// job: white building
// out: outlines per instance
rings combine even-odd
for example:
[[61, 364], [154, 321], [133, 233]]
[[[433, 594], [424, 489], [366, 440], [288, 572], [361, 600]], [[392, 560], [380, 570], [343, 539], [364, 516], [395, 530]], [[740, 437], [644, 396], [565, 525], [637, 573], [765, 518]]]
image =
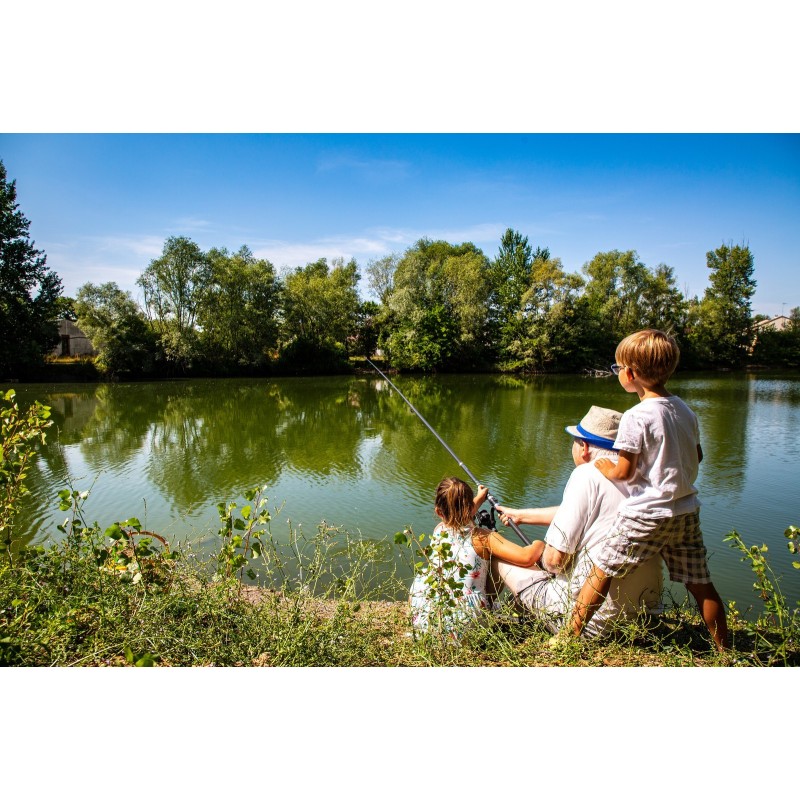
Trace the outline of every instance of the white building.
[[769, 329], [780, 331], [785, 330], [791, 326], [792, 320], [788, 317], [784, 315], [779, 315], [774, 318], [760, 321], [754, 324], [754, 332], [757, 333], [762, 330]]

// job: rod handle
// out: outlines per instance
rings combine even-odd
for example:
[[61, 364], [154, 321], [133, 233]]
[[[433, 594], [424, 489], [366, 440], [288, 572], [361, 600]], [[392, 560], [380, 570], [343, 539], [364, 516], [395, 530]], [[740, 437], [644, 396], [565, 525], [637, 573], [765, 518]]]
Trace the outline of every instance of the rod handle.
[[[520, 529], [517, 524], [513, 522], [513, 520], [509, 519], [509, 525], [520, 539], [526, 546], [531, 544], [531, 542]], [[495, 498], [491, 494], [487, 494], [487, 499], [493, 508], [496, 510], [498, 504]]]

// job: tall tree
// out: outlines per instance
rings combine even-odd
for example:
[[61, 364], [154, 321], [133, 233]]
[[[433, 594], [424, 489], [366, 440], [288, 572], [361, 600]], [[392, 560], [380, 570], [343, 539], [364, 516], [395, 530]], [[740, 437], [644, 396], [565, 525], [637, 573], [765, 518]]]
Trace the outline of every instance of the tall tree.
[[589, 321], [581, 318], [576, 313], [578, 294], [584, 283], [579, 275], [564, 272], [560, 259], [549, 257], [548, 251], [538, 251], [532, 263], [529, 284], [521, 298], [521, 307], [518, 313], [519, 333], [503, 353], [505, 367], [527, 371], [563, 371], [575, 367], [583, 346], [579, 331], [586, 329]]
[[635, 251], [613, 251], [596, 253], [593, 259], [584, 266], [583, 270], [588, 278], [586, 285], [585, 294], [593, 314], [608, 333], [608, 343], [615, 343], [628, 334], [642, 327], [643, 312], [642, 305], [642, 294], [648, 282], [647, 268], [639, 260]]
[[281, 357], [283, 361], [310, 367], [315, 363], [321, 368], [333, 367], [347, 355], [357, 329], [360, 302], [357, 286], [360, 275], [355, 259], [345, 263], [342, 258], [333, 259], [330, 267], [324, 257], [286, 275], [284, 282], [284, 291]]
[[0, 160], [0, 377], [14, 377], [25, 374], [42, 361], [58, 341], [58, 332], [55, 320], [57, 316], [57, 301], [61, 294], [62, 283], [58, 275], [46, 266], [46, 254], [34, 247], [34, 242], [29, 239], [29, 221], [19, 209], [16, 199], [16, 180], [8, 182], [5, 165]]
[[266, 363], [269, 351], [276, 349], [278, 332], [277, 315], [281, 288], [273, 266], [268, 260], [256, 258], [247, 246], [242, 246], [236, 253], [230, 254], [225, 248], [208, 251], [209, 274], [206, 288], [199, 305], [198, 315], [203, 350], [207, 358], [227, 370], [243, 367], [256, 367]]
[[527, 238], [509, 227], [502, 236], [498, 253], [490, 265], [491, 294], [490, 303], [492, 324], [496, 332], [494, 337], [498, 352], [503, 357], [514, 342], [519, 342], [522, 336], [522, 298], [530, 284], [533, 252]]
[[711, 272], [709, 279], [710, 283], [699, 306], [696, 322], [691, 332], [691, 337], [699, 354], [705, 355], [710, 364], [729, 367], [741, 366], [746, 360], [751, 343], [751, 300], [756, 288], [754, 277], [754, 259], [748, 245], [723, 245], [707, 254], [707, 266]]
[[129, 377], [154, 374], [163, 358], [158, 347], [157, 337], [129, 292], [122, 291], [114, 281], [99, 285], [87, 283], [79, 287], [74, 304], [79, 326], [87, 335], [98, 354], [97, 365], [102, 371], [113, 377]]
[[440, 368], [473, 367], [487, 361], [489, 325], [488, 302], [490, 287], [488, 259], [472, 242], [454, 246], [446, 242], [421, 239], [402, 256], [394, 275], [394, 286], [388, 301], [394, 327], [384, 342], [394, 365], [401, 367], [428, 370]]
[[378, 259], [373, 259], [368, 262], [366, 269], [368, 287], [378, 299], [381, 304], [386, 304], [393, 287], [393, 281], [394, 275], [399, 258], [396, 254], [391, 254]]
[[640, 301], [640, 319], [641, 327], [651, 327], [669, 331], [675, 334], [681, 334], [685, 328], [687, 316], [687, 302], [680, 290], [677, 288], [673, 269], [665, 264], [659, 264], [653, 271], [648, 270], [642, 289]]
[[201, 301], [206, 290], [209, 277], [208, 259], [196, 243], [185, 237], [170, 237], [166, 240], [161, 257], [151, 261], [136, 283], [143, 288], [145, 308], [161, 338], [169, 360], [180, 368], [187, 368], [198, 355], [196, 321]]

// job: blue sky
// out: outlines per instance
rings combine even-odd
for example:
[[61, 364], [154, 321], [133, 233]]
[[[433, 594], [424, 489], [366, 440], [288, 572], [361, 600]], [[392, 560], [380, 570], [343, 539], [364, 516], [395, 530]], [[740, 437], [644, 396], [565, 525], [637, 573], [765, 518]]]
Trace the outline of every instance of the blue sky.
[[576, 272], [600, 250], [634, 250], [649, 268], [664, 262], [674, 268], [680, 290], [701, 296], [708, 283], [705, 253], [725, 242], [748, 243], [755, 256], [754, 312], [773, 315], [800, 305], [800, 134], [570, 134], [0, 134], [0, 157], [17, 185], [19, 205], [31, 222], [31, 234], [71, 296], [85, 282], [113, 281], [137, 297], [136, 279], [171, 235], [187, 235], [205, 249], [214, 246], [235, 249], [244, 244], [279, 268], [299, 266], [318, 258], [354, 257], [363, 269], [370, 259], [401, 252], [422, 236], [477, 244], [490, 257], [496, 254], [501, 233], [510, 226], [561, 259], [565, 270]]

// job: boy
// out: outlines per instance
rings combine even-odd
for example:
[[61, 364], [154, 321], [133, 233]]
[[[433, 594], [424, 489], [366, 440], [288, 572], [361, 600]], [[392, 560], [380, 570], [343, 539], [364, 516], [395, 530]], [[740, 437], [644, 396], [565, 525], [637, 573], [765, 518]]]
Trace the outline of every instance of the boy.
[[702, 458], [697, 417], [681, 399], [666, 390], [665, 384], [676, 368], [680, 353], [673, 338], [659, 330], [647, 329], [627, 336], [617, 347], [613, 369], [625, 391], [638, 394], [640, 403], [623, 414], [614, 447], [620, 452], [617, 464], [609, 459], [598, 459], [594, 464], [607, 479], [630, 482], [631, 496], [621, 503], [613, 529], [577, 597], [572, 619], [572, 633], [578, 637], [606, 596], [612, 579], [623, 575], [656, 553], [660, 553], [666, 562], [672, 580], [684, 583], [698, 604], [700, 612], [718, 649], [728, 648], [728, 632], [724, 606], [711, 580], [700, 528], [697, 495], [694, 485]]

